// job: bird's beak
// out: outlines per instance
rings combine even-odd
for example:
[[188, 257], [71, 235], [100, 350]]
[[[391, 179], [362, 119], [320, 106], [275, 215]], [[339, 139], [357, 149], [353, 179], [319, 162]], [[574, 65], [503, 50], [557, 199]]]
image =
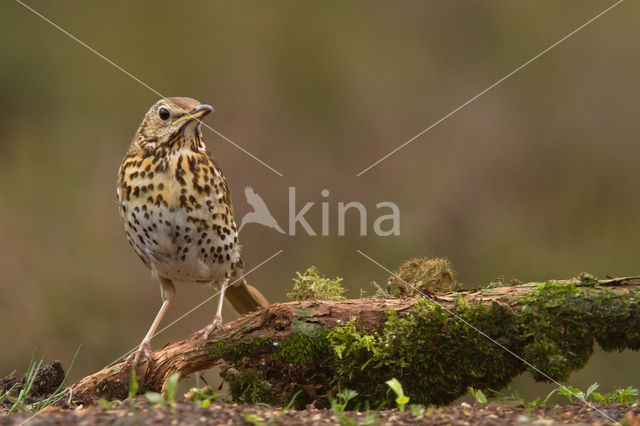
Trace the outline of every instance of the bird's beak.
[[202, 104], [193, 109], [190, 113], [191, 116], [200, 119], [206, 115], [214, 111], [213, 107], [207, 104]]
[[199, 105], [189, 112], [183, 115], [176, 119], [173, 123], [174, 125], [180, 122], [188, 122], [196, 119], [200, 120], [206, 115], [215, 110], [212, 106], [205, 104], [201, 104], [203, 105]]

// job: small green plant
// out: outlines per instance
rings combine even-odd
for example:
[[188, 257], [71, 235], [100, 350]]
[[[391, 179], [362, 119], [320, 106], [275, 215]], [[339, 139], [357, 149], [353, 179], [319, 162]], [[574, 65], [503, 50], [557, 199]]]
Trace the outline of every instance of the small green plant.
[[337, 400], [334, 399], [330, 392], [329, 392], [327, 396], [331, 406], [332, 411], [342, 426], [357, 426], [357, 418], [355, 414], [351, 417], [344, 415], [344, 411], [345, 411], [348, 405], [351, 400], [358, 396], [358, 392], [348, 389], [344, 389], [335, 396], [337, 396]]
[[559, 395], [566, 396], [569, 402], [573, 402], [574, 397], [579, 400], [586, 401], [593, 395], [600, 385], [596, 382], [589, 386], [586, 393], [577, 388], [570, 386], [562, 386], [557, 389]]
[[99, 406], [103, 409], [106, 410], [110, 410], [122, 404], [122, 401], [117, 400], [111, 401], [101, 398], [97, 398], [96, 401]]
[[297, 276], [294, 280], [294, 286], [291, 292], [287, 293], [288, 298], [293, 301], [312, 300], [345, 300], [343, 294], [345, 290], [341, 283], [343, 279], [338, 277], [332, 280], [320, 275], [319, 271], [315, 266], [311, 266], [302, 274], [296, 272]]
[[[491, 398], [495, 398], [499, 400], [502, 404], [510, 406], [518, 406], [525, 407], [527, 402], [523, 399], [525, 398], [520, 397], [517, 391], [514, 391], [510, 394], [500, 392], [493, 389], [488, 389]], [[511, 387], [506, 390], [511, 390]]]
[[293, 405], [296, 399], [303, 391], [304, 390], [298, 390], [293, 396], [286, 406], [282, 409], [281, 413], [286, 413]]
[[623, 389], [619, 389], [614, 392], [617, 398], [617, 402], [621, 403], [630, 402], [634, 401], [636, 396], [639, 394], [639, 390], [630, 386], [626, 387], [628, 388]]
[[167, 403], [171, 412], [175, 412], [177, 387], [180, 379], [180, 373], [175, 373], [167, 380], [167, 385], [165, 390], [166, 398], [161, 394], [156, 392], [146, 392], [144, 395], [149, 402], [152, 406], [160, 406], [163, 411], [167, 409]]
[[345, 389], [340, 392], [337, 395], [339, 401], [332, 405], [337, 409], [337, 410], [341, 412], [345, 411], [349, 402], [353, 399], [358, 396], [358, 392], [349, 389]]
[[396, 378], [392, 378], [385, 383], [393, 390], [397, 397], [395, 401], [397, 405], [400, 412], [403, 412], [405, 409], [407, 403], [408, 405], [410, 398], [405, 395], [401, 384]]
[[585, 400], [588, 400], [593, 393], [598, 389], [599, 385], [597, 382], [596, 382], [589, 386], [586, 393], [584, 396]]
[[146, 392], [144, 395], [145, 397], [152, 406], [159, 406], [164, 412], [166, 409], [166, 405], [164, 397], [160, 393], [156, 392]]
[[[599, 387], [599, 383], [592, 383], [585, 392], [573, 386], [561, 386], [553, 390], [543, 399], [537, 398], [533, 401], [527, 403], [515, 393], [510, 398], [516, 398], [522, 406], [528, 410], [532, 410], [539, 407], [546, 406], [549, 402], [552, 396], [556, 393], [564, 397], [571, 403], [577, 400], [586, 401], [592, 400], [601, 403], [630, 403], [636, 401], [636, 397], [640, 394], [639, 390], [631, 386], [625, 388], [621, 388], [605, 394], [602, 394], [596, 391]], [[504, 398], [509, 398], [504, 395], [495, 392]]]
[[17, 396], [12, 395], [15, 390], [21, 386], [17, 382], [0, 397], [0, 401], [7, 400], [13, 402], [9, 412], [17, 411], [21, 412], [28, 411], [38, 412], [50, 405], [57, 402], [69, 394], [70, 398], [70, 391], [65, 389], [65, 385], [72, 370], [82, 345], [80, 345], [75, 354], [68, 370], [59, 386], [50, 395], [43, 397], [37, 402], [28, 404], [28, 402], [38, 397], [31, 394], [39, 372], [42, 366], [43, 358], [37, 363], [35, 361], [35, 350], [28, 365], [24, 381]]
[[486, 404], [487, 402], [487, 398], [483, 392], [479, 389], [475, 389], [469, 386], [469, 390], [472, 396], [478, 404]]
[[411, 404], [410, 407], [410, 411], [413, 417], [422, 417], [425, 413], [425, 407], [421, 404]]
[[45, 399], [40, 401], [36, 407], [36, 413], [42, 410], [48, 406], [60, 400], [65, 397], [68, 392], [70, 398], [71, 396], [70, 390], [64, 389], [71, 372], [72, 371], [83, 344], [80, 344], [77, 349], [72, 360], [70, 365], [61, 383], [55, 391]]
[[524, 398], [519, 395], [517, 391], [512, 391], [510, 395], [493, 390], [489, 390], [492, 396], [499, 399], [501, 403], [512, 406], [523, 407], [530, 414], [537, 408], [547, 406], [552, 396], [558, 392], [560, 388], [556, 388], [549, 392], [544, 399], [537, 398], [531, 402], [527, 402]]
[[133, 399], [137, 394], [139, 389], [139, 385], [137, 380], [137, 376], [134, 369], [132, 368], [130, 372], [130, 377], [128, 393], [128, 399]]
[[634, 402], [640, 391], [632, 386], [627, 386], [629, 387], [623, 389], [621, 388], [608, 393], [603, 395], [597, 392], [592, 392], [593, 399], [600, 403], [610, 403], [614, 402], [623, 403], [627, 403]]
[[525, 403], [524, 406], [528, 411], [531, 411], [537, 408], [542, 407], [547, 405], [550, 399], [558, 390], [558, 388], [551, 390], [544, 399], [537, 398], [529, 403]]
[[573, 402], [574, 398], [585, 401], [585, 393], [581, 391], [577, 388], [570, 386], [562, 386], [558, 388], [558, 394], [566, 397], [571, 404]]
[[180, 373], [178, 372], [172, 375], [167, 382], [166, 390], [166, 394], [168, 402], [172, 412], [175, 412], [176, 401], [176, 397], [177, 389], [180, 378]]
[[265, 425], [265, 419], [262, 417], [255, 414], [249, 413], [243, 413], [243, 416], [247, 422], [257, 426], [261, 426]]
[[16, 411], [16, 410], [21, 412], [26, 410], [27, 405], [27, 401], [30, 395], [30, 392], [33, 385], [38, 372], [42, 364], [43, 360], [42, 357], [36, 365], [35, 360], [35, 351], [34, 351], [30, 360], [26, 374], [24, 383], [23, 387], [20, 391], [16, 400], [10, 409], [9, 413]]
[[8, 399], [8, 397], [17, 386], [17, 384], [15, 384], [9, 388], [0, 398], [0, 402], [5, 401], [3, 400]]
[[370, 408], [368, 402], [365, 403], [366, 408], [366, 412], [364, 418], [363, 418], [358, 422], [358, 426], [370, 426], [375, 424], [381, 407], [377, 407], [379, 408], [375, 410], [370, 410]]
[[129, 407], [130, 411], [134, 412], [136, 407], [135, 406], [135, 396], [138, 394], [139, 386], [136, 373], [135, 372], [135, 368], [132, 366], [130, 373], [130, 377], [128, 393], [127, 401], [129, 402]]
[[191, 401], [197, 406], [205, 408], [209, 406], [213, 402], [217, 402], [219, 399], [219, 395], [214, 389], [209, 386], [206, 386], [201, 388], [195, 387], [190, 389], [186, 395], [185, 394], [186, 399]]

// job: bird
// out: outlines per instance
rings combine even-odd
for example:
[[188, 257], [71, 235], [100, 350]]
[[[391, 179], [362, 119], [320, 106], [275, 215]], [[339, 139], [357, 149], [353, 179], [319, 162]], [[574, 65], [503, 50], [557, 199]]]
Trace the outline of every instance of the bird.
[[192, 336], [201, 338], [200, 345], [204, 343], [212, 331], [222, 327], [222, 308], [225, 297], [237, 313], [244, 314], [268, 305], [267, 299], [243, 278], [243, 268], [229, 185], [222, 171], [208, 151], [203, 141], [201, 120], [214, 110], [211, 106], [187, 97], [161, 98], [151, 106], [138, 128], [123, 159], [118, 172], [116, 196], [119, 213], [126, 237], [136, 253], [151, 272], [152, 278], [159, 283], [162, 303], [147, 333], [135, 352], [127, 360], [135, 365], [142, 356], [151, 359], [150, 341], [176, 294], [175, 283], [200, 283], [217, 287], [220, 293], [214, 320]]
[[245, 188], [245, 196], [248, 203], [253, 207], [253, 211], [245, 214], [242, 219], [238, 231], [239, 233], [247, 223], [257, 223], [270, 228], [274, 229], [280, 233], [285, 233], [274, 218], [263, 199], [254, 191], [252, 187], [249, 186]]

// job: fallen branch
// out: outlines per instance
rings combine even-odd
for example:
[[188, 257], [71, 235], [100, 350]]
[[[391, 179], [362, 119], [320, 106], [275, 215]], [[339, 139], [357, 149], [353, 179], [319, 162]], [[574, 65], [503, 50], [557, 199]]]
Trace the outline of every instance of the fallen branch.
[[[275, 404], [285, 402], [298, 390], [304, 390], [303, 403], [319, 401], [338, 386], [355, 389], [370, 402], [384, 400], [387, 389], [383, 382], [394, 376], [398, 378], [413, 402], [445, 404], [467, 391], [467, 387], [500, 389], [529, 367], [494, 343], [499, 343], [544, 372], [529, 369], [537, 380], [565, 380], [572, 371], [585, 365], [592, 352], [595, 339], [605, 350], [640, 349], [640, 277], [613, 278], [605, 280], [583, 277], [571, 280], [527, 284], [430, 295], [431, 301], [418, 296], [405, 299], [372, 298], [344, 300], [315, 300], [275, 304], [226, 324], [224, 329], [210, 335], [207, 343], [201, 347], [192, 339], [175, 342], [153, 353], [150, 361], [139, 364], [136, 371], [142, 390], [163, 391], [169, 377], [178, 371], [182, 377], [220, 364], [234, 399], [252, 402], [259, 400]], [[108, 399], [121, 399], [127, 397], [130, 375], [122, 362], [82, 378], [73, 387], [74, 394], [92, 395]], [[490, 337], [494, 342], [452, 316], [451, 311]]]

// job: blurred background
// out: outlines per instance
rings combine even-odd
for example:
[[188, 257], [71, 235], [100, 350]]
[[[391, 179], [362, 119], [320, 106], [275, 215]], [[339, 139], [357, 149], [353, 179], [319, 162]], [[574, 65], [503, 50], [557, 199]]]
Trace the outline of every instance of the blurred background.
[[[321, 230], [321, 201], [329, 202], [330, 235], [311, 237], [300, 226], [292, 237], [252, 223], [240, 234], [248, 270], [281, 249], [285, 251], [247, 277], [273, 301], [285, 301], [295, 273], [315, 264], [327, 276], [342, 276], [350, 298], [373, 293], [369, 281], [385, 282], [388, 274], [355, 252], [358, 248], [392, 270], [412, 255], [449, 257], [461, 282], [468, 287], [482, 285], [499, 276], [527, 281], [574, 277], [584, 270], [599, 276], [640, 274], [637, 243], [640, 232], [640, 143], [640, 40], [637, 22], [639, 2], [625, 2], [363, 175], [356, 174], [609, 6], [614, 2], [527, 0], [389, 2], [171, 2], [167, 1], [53, 2], [31, 0], [26, 3], [165, 96], [191, 96], [217, 109], [205, 122], [283, 174], [282, 178], [206, 128], [205, 140], [230, 181], [238, 221], [250, 209], [242, 191], [249, 185], [263, 198], [282, 227], [288, 228], [288, 187], [295, 187], [298, 211], [306, 202], [316, 202], [305, 217], [318, 234]], [[34, 349], [48, 360], [61, 359], [67, 367], [79, 343], [84, 344], [72, 380], [100, 368], [140, 343], [160, 304], [159, 288], [124, 238], [115, 204], [115, 175], [142, 116], [159, 97], [16, 2], [0, 2], [0, 340], [0, 377], [25, 368]], [[571, 376], [570, 384], [581, 387], [600, 381], [601, 389], [640, 384], [639, 353], [605, 354], [598, 350], [587, 368]], [[191, 334], [211, 320], [215, 307], [213, 300], [153, 340], [154, 349]], [[385, 212], [374, 207], [380, 201], [396, 202], [401, 212], [400, 236], [373, 236], [373, 220]], [[163, 326], [212, 294], [208, 288], [181, 285]], [[368, 209], [368, 236], [361, 236], [356, 214], [348, 215], [345, 236], [337, 236], [337, 202], [361, 201]], [[525, 376], [513, 383], [522, 396], [537, 396], [545, 390]]]

